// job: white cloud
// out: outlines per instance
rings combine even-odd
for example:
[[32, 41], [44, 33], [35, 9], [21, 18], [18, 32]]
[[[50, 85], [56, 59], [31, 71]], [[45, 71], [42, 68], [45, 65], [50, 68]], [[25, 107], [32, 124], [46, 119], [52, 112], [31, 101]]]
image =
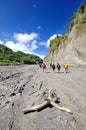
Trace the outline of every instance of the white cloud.
[[48, 48], [50, 44], [50, 41], [54, 39], [57, 35], [58, 34], [55, 34], [51, 36], [47, 41], [48, 42], [40, 42], [39, 45], [42, 46], [46, 46]]
[[16, 52], [17, 51], [21, 51], [25, 53], [34, 53], [34, 50], [38, 48], [37, 41], [36, 39], [38, 38], [38, 34], [36, 33], [27, 34], [25, 33], [26, 34], [18, 33], [14, 33], [14, 37], [16, 41], [16, 42], [11, 41], [7, 41], [5, 44], [5, 46], [6, 46], [10, 48], [14, 51]]
[[4, 42], [0, 40], [0, 44], [4, 45]]
[[38, 26], [37, 29], [41, 30], [42, 27], [40, 26]]
[[17, 51], [21, 51], [27, 53], [29, 53], [29, 49], [27, 48], [28, 47], [23, 44], [17, 43], [12, 42], [14, 41], [7, 41], [5, 45], [6, 46], [9, 48], [10, 48], [14, 51], [16, 52]]
[[54, 39], [57, 35], [58, 34], [56, 34], [52, 35], [47, 41], [47, 45], [46, 43], [47, 47], [49, 47], [50, 43], [50, 41]]
[[16, 51], [16, 48], [18, 47], [16, 47], [14, 42], [12, 41], [8, 41], [5, 43], [5, 47], [6, 45], [7, 47], [13, 49], [11, 50]]
[[36, 33], [27, 34], [26, 32], [25, 34], [19, 33], [14, 33], [14, 37], [17, 41], [17, 42], [26, 44], [27, 43], [37, 38], [38, 38], [38, 34]]
[[37, 43], [37, 41], [35, 40], [33, 41], [32, 42], [30, 50], [32, 51], [38, 48]]
[[47, 42], [40, 42], [39, 45], [42, 46], [47, 46]]
[[6, 46], [9, 48], [10, 48], [14, 51], [16, 52], [17, 51], [21, 51], [25, 53], [30, 53], [30, 54], [34, 53], [34, 50], [38, 48], [38, 47], [34, 41], [30, 44], [32, 45], [29, 45], [29, 47], [24, 44], [20, 43], [22, 44], [18, 43], [14, 43], [13, 41], [7, 41], [5, 45]]
[[48, 48], [50, 44], [50, 41], [54, 39], [57, 35], [60, 36], [62, 35], [60, 34], [55, 34], [51, 36], [47, 41], [48, 42], [40, 42], [39, 45], [44, 46], [46, 46]]

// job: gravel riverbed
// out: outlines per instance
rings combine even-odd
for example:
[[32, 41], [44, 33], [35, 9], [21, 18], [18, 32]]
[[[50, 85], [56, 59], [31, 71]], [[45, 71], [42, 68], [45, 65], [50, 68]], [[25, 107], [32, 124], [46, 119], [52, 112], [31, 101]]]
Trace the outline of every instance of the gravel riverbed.
[[[57, 68], [54, 73], [51, 68], [48, 66], [44, 72], [43, 71], [38, 65], [21, 65], [17, 66], [0, 66], [0, 130], [86, 130], [86, 66], [70, 67], [69, 68], [68, 73], [64, 73], [64, 69], [62, 66], [60, 73], [58, 73]], [[48, 106], [45, 108], [39, 111], [32, 112], [25, 114], [22, 111], [22, 109], [28, 106], [30, 107], [40, 103], [43, 101], [43, 94], [44, 92], [50, 90], [48, 89], [53, 88], [60, 99], [60, 105], [61, 105], [70, 109], [73, 113], [74, 114], [70, 114], [63, 111], [61, 111], [57, 109], [52, 106]]]

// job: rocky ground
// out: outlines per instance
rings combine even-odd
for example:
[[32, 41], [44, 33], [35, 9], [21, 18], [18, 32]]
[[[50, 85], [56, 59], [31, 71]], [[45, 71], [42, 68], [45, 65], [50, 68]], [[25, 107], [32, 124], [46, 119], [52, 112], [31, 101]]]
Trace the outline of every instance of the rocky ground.
[[[58, 73], [57, 69], [54, 73], [52, 70], [48, 65], [47, 68], [43, 73], [43, 71], [41, 67], [40, 69], [38, 65], [23, 65], [19, 66], [0, 66], [0, 130], [86, 130], [86, 68], [85, 66], [79, 67], [81, 66], [75, 67], [69, 67], [69, 69], [68, 73], [64, 73], [64, 69], [62, 67], [60, 73]], [[53, 88], [60, 99], [60, 101], [59, 105], [61, 105], [70, 109], [73, 113], [74, 114], [70, 114], [66, 112], [58, 110], [55, 107], [49, 106], [39, 111], [32, 112], [25, 114], [22, 111], [22, 109], [28, 106], [30, 106], [28, 107], [34, 106], [42, 102], [43, 100], [43, 96], [44, 92], [50, 90], [48, 89]]]

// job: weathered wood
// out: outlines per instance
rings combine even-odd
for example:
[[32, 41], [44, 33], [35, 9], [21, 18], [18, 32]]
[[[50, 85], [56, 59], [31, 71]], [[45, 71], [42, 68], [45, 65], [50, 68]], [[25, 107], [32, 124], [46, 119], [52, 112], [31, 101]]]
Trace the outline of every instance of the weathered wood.
[[58, 109], [62, 111], [69, 112], [67, 113], [72, 113], [70, 109], [63, 107], [59, 106], [56, 102], [58, 101], [58, 97], [57, 99], [56, 94], [52, 91], [52, 87], [49, 91], [48, 95], [49, 96], [44, 98], [44, 102], [35, 106], [29, 107], [23, 109], [22, 112], [27, 113], [28, 112], [35, 111], [39, 110], [43, 108], [47, 105], [50, 104], [57, 108]]
[[50, 103], [46, 101], [44, 101], [44, 102], [35, 106], [29, 107], [23, 109], [22, 112], [27, 113], [27, 112], [36, 111], [41, 109], [47, 105], [48, 104]]
[[72, 114], [71, 110], [67, 108], [59, 106], [59, 105], [54, 102], [51, 101], [50, 104], [51, 104], [58, 109], [62, 111], [64, 111]]

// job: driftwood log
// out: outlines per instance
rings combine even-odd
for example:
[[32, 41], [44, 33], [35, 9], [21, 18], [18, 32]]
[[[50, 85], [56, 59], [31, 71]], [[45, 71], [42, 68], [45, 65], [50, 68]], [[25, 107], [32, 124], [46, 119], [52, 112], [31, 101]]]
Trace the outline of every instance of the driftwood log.
[[48, 93], [48, 96], [46, 97], [44, 97], [44, 102], [35, 106], [29, 107], [24, 108], [22, 111], [24, 113], [35, 111], [37, 111], [45, 107], [49, 104], [50, 104], [56, 108], [62, 111], [64, 111], [72, 114], [71, 110], [67, 108], [59, 106], [57, 103], [59, 98], [58, 99], [54, 91], [52, 90], [54, 89], [50, 89]]

